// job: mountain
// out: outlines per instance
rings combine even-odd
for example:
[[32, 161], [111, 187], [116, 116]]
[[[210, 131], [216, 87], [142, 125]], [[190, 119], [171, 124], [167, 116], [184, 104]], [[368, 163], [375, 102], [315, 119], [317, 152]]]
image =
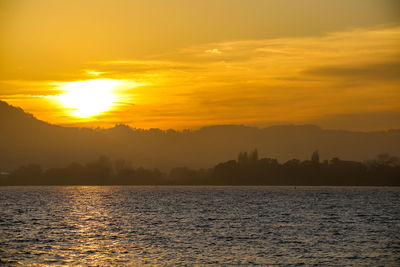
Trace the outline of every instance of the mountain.
[[322, 129], [317, 126], [309, 125], [293, 126], [295, 125], [267, 127], [263, 129], [238, 125], [228, 125], [210, 126], [191, 131], [187, 130], [183, 131], [152, 129], [147, 130], [139, 129], [133, 129], [125, 125], [119, 125], [109, 129], [94, 129], [56, 126], [36, 119], [33, 115], [26, 113], [21, 109], [12, 106], [0, 100], [0, 170], [9, 170], [23, 164], [38, 163], [45, 167], [63, 166], [67, 163], [74, 162], [88, 162], [102, 155], [108, 156], [114, 159], [121, 158], [131, 161], [133, 166], [143, 166], [149, 168], [169, 169], [174, 167], [185, 166], [193, 168], [206, 168], [235, 157], [239, 152], [252, 150], [257, 148], [261, 157], [277, 158], [281, 163], [293, 158], [308, 159], [314, 150], [319, 150], [322, 159], [329, 159], [336, 157], [343, 159], [360, 161], [374, 158], [381, 153], [388, 153], [400, 157], [400, 129], [394, 130], [371, 132], [356, 132]]

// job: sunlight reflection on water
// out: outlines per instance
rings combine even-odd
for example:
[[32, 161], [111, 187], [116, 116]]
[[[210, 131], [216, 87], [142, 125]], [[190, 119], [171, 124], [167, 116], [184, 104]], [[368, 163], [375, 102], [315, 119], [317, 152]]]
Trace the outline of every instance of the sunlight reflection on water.
[[396, 188], [314, 188], [254, 187], [141, 187], [74, 186], [70, 187], [0, 187], [0, 257], [3, 263], [15, 264], [104, 265], [159, 264], [163, 265], [208, 264], [258, 264], [265, 265], [274, 264], [363, 265], [400, 265], [400, 190]]

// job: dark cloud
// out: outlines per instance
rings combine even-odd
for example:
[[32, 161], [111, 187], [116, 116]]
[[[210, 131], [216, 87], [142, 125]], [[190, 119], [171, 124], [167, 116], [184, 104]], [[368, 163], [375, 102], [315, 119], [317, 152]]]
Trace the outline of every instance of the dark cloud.
[[317, 124], [325, 128], [338, 129], [342, 129], [362, 131], [369, 130], [383, 130], [392, 128], [400, 128], [400, 107], [399, 109], [386, 111], [380, 111], [365, 113], [358, 113], [336, 114], [324, 116], [310, 122], [310, 123]]
[[335, 66], [327, 66], [312, 68], [307, 70], [302, 73], [307, 76], [348, 78], [368, 80], [386, 80], [384, 81], [393, 80], [400, 80], [400, 58], [398, 62], [385, 62], [381, 63], [364, 65], [352, 66], [343, 65]]

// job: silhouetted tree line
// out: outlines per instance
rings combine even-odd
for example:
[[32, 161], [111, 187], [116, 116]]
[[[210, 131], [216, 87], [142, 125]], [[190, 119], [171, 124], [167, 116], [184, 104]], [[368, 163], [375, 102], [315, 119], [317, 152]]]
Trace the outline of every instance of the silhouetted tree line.
[[43, 170], [40, 165], [32, 164], [20, 167], [8, 174], [4, 172], [0, 174], [0, 185], [311, 185], [356, 186], [400, 186], [400, 160], [396, 157], [385, 154], [379, 155], [376, 159], [364, 162], [347, 161], [337, 158], [321, 161], [318, 150], [312, 153], [310, 160], [301, 161], [297, 159], [293, 159], [281, 164], [276, 159], [268, 158], [259, 158], [257, 149], [249, 153], [245, 152], [239, 153], [237, 160], [232, 160], [218, 164], [210, 169], [195, 170], [184, 167], [173, 169], [167, 174], [155, 169], [134, 168], [130, 162], [120, 159], [112, 162], [108, 157], [103, 156], [94, 161], [84, 165], [75, 162], [63, 168], [54, 168]]

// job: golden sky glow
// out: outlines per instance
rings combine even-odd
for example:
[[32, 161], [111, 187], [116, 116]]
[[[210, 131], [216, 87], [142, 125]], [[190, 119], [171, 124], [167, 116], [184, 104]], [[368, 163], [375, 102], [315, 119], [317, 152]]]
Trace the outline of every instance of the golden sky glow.
[[55, 124], [110, 127], [119, 122], [142, 128], [196, 128], [207, 125], [222, 124], [242, 124], [260, 126], [285, 123], [314, 123], [324, 127], [363, 130], [400, 128], [400, 5], [398, 1], [380, 0], [328, 1], [307, 0], [301, 1], [280, 0], [260, 1], [210, 1], [179, 0], [163, 1], [58, 1], [39, 0], [35, 1], [0, 1], [0, 34], [0, 99], [23, 108], [37, 117]]

